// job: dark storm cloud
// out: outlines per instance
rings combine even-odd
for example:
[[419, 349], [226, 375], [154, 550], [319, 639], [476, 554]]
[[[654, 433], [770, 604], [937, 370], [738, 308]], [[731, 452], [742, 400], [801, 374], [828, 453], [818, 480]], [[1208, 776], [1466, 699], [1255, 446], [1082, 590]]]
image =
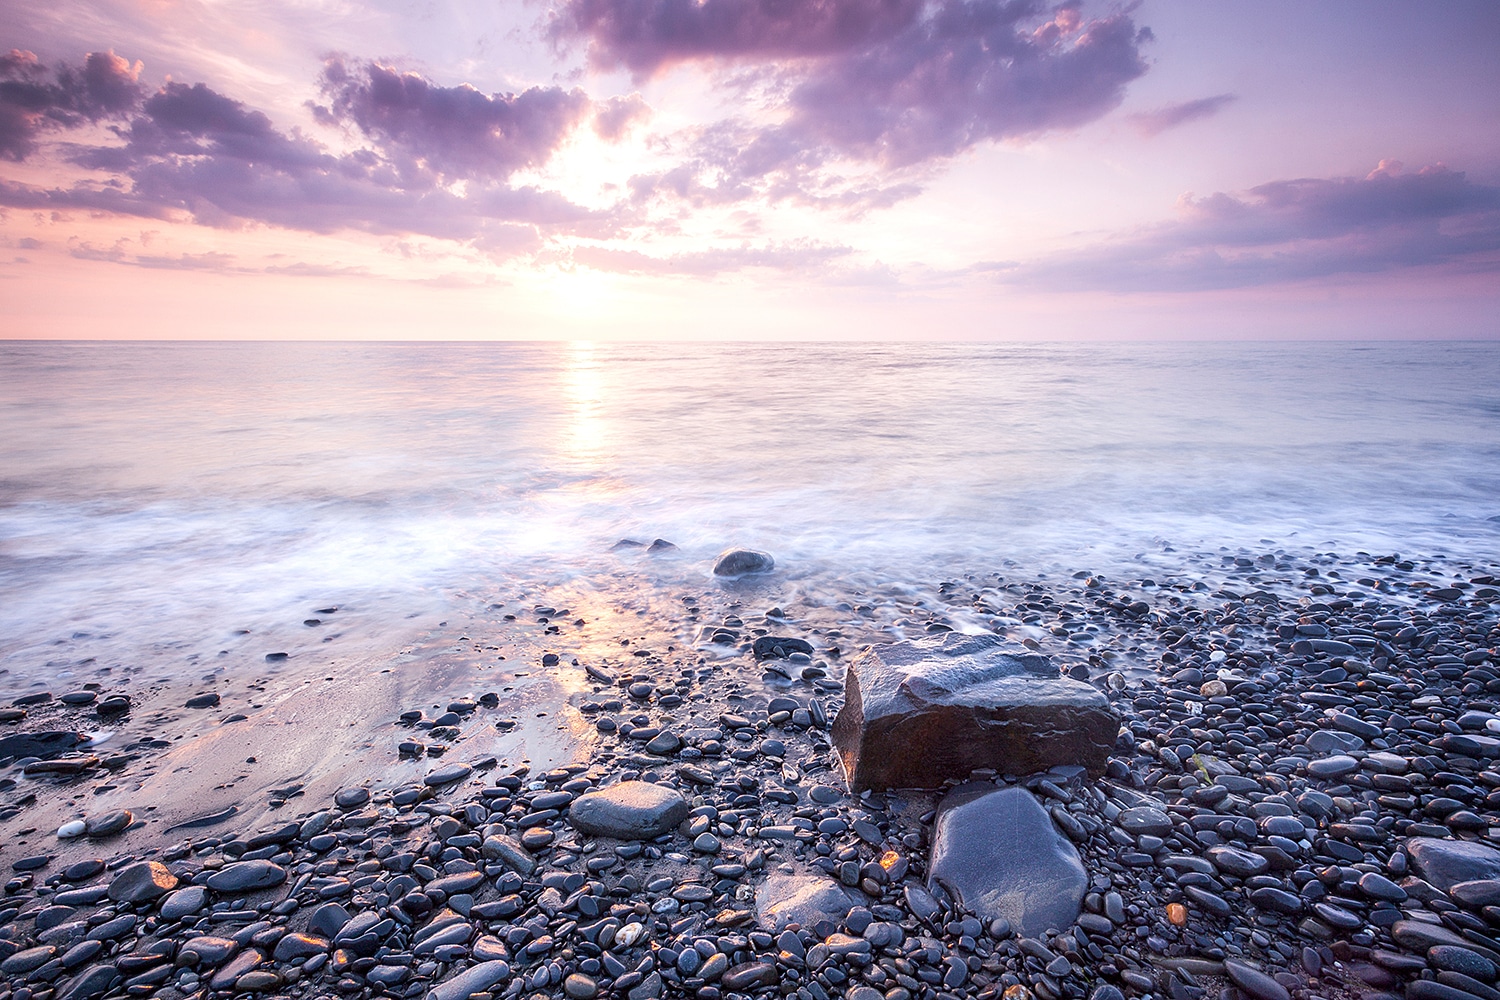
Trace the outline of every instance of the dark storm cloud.
[[1234, 94], [1222, 94], [1175, 104], [1150, 111], [1131, 115], [1130, 120], [1142, 134], [1151, 137], [1178, 126], [1194, 121], [1209, 118], [1237, 99]]
[[63, 64], [49, 70], [29, 51], [14, 49], [0, 58], [0, 156], [20, 162], [33, 152], [40, 135], [51, 130], [77, 128], [81, 125], [128, 114], [140, 103], [142, 93], [137, 81], [141, 63], [132, 64], [110, 51], [89, 53], [81, 67]]
[[322, 121], [353, 125], [390, 154], [403, 154], [450, 178], [503, 177], [519, 169], [541, 165], [591, 109], [592, 104], [582, 90], [533, 87], [518, 94], [485, 94], [467, 85], [442, 88], [416, 73], [399, 71], [377, 63], [349, 61], [337, 56], [326, 62], [321, 84], [330, 104], [313, 109]]
[[1062, 289], [1129, 291], [1187, 291], [1264, 285], [1344, 274], [1372, 273], [1436, 265], [1471, 271], [1500, 270], [1500, 188], [1474, 183], [1462, 173], [1439, 165], [1408, 174], [1397, 164], [1384, 162], [1365, 178], [1309, 178], [1270, 182], [1239, 195], [1219, 193], [1200, 199], [1184, 198], [1178, 220], [1096, 246], [1032, 262], [991, 266], [1010, 283]]

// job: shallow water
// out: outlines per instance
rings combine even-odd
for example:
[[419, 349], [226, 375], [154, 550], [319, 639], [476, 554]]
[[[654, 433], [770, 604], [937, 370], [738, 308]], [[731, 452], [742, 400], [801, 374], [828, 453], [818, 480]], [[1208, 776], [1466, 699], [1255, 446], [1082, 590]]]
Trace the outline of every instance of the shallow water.
[[[1500, 346], [1470, 343], [1158, 345], [100, 344], [0, 343], [0, 666], [7, 689], [58, 679], [85, 661], [190, 671], [223, 648], [258, 652], [310, 641], [301, 620], [332, 604], [345, 641], [379, 654], [460, 602], [515, 600], [538, 583], [608, 581], [621, 570], [676, 586], [705, 587], [712, 555], [730, 543], [767, 549], [801, 587], [933, 581], [954, 572], [1188, 571], [1183, 553], [1354, 550], [1490, 560], [1500, 556], [1500, 351]], [[671, 539], [680, 550], [664, 558], [608, 551], [619, 537]]]

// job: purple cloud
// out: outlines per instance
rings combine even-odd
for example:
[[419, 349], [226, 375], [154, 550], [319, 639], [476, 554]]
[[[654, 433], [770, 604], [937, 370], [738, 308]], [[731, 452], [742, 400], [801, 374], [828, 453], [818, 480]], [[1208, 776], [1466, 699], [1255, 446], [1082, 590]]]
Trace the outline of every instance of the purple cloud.
[[400, 72], [374, 62], [350, 62], [338, 56], [326, 61], [322, 79], [323, 91], [331, 104], [314, 108], [315, 114], [324, 122], [353, 125], [391, 156], [406, 155], [434, 172], [450, 178], [504, 178], [519, 169], [543, 164], [568, 134], [585, 118], [593, 106], [581, 89], [531, 87], [519, 94], [485, 94], [470, 86], [441, 87], [413, 72]]
[[142, 93], [137, 81], [142, 63], [132, 64], [110, 51], [87, 54], [82, 68], [63, 64], [49, 72], [30, 51], [14, 49], [0, 58], [0, 156], [20, 162], [35, 150], [38, 137], [48, 130], [76, 128], [84, 124], [126, 115], [139, 104]]
[[595, 132], [606, 141], [619, 141], [633, 124], [650, 116], [651, 109], [638, 92], [622, 97], [615, 97], [597, 104], [593, 122]]
[[1236, 95], [1226, 93], [1205, 98], [1172, 104], [1158, 109], [1129, 116], [1130, 120], [1144, 136], [1153, 137], [1169, 129], [1194, 121], [1210, 117], [1216, 114], [1223, 108], [1237, 99]]
[[1271, 182], [1237, 196], [1221, 192], [1199, 199], [1187, 196], [1180, 202], [1180, 219], [1088, 248], [1035, 261], [984, 266], [1010, 283], [1068, 290], [1149, 291], [1188, 291], [1264, 285], [1344, 274], [1372, 273], [1439, 265], [1470, 271], [1500, 270], [1500, 188], [1474, 183], [1463, 174], [1438, 164], [1407, 175], [1395, 161], [1384, 161], [1365, 178], [1308, 178]]
[[[140, 69], [111, 54], [91, 55], [82, 70], [62, 69], [51, 75], [26, 53], [13, 53], [0, 67], [11, 90], [0, 92], [14, 106], [34, 107], [6, 150], [19, 158], [34, 152], [34, 136], [44, 127], [67, 129], [107, 117], [128, 116], [128, 124], [111, 127], [119, 143], [67, 145], [68, 160], [107, 177], [48, 189], [0, 180], [0, 206], [54, 210], [81, 209], [160, 219], [185, 213], [200, 224], [223, 227], [255, 222], [320, 233], [349, 229], [381, 234], [415, 234], [464, 242], [499, 256], [539, 249], [545, 232], [565, 232], [600, 237], [614, 234], [620, 222], [613, 213], [583, 209], [558, 194], [508, 183], [514, 171], [542, 163], [593, 108], [582, 92], [535, 87], [518, 95], [486, 95], [467, 87], [447, 88], [373, 64], [330, 61], [323, 80], [332, 105], [316, 109], [324, 120], [354, 126], [369, 142], [365, 147], [337, 155], [299, 131], [278, 129], [268, 116], [204, 85], [169, 82], [144, 100], [135, 81]], [[446, 182], [460, 178], [470, 181], [460, 194]]]
[[774, 0], [567, 0], [553, 16], [550, 31], [555, 40], [587, 39], [590, 62], [602, 69], [627, 68], [641, 78], [675, 63], [700, 59], [769, 59], [816, 56], [846, 52], [893, 36], [914, 24], [922, 6], [921, 0], [822, 0], [818, 2]]
[[[773, 60], [750, 73], [778, 84], [780, 123], [768, 127], [728, 120], [699, 131], [679, 168], [632, 182], [638, 192], [681, 194], [699, 201], [732, 201], [750, 197], [785, 198], [862, 210], [916, 193], [912, 172], [980, 144], [1084, 125], [1118, 106], [1127, 84], [1147, 70], [1140, 48], [1151, 36], [1124, 14], [1086, 20], [1075, 6], [992, 0], [942, 0], [924, 5], [769, 4], [737, 0], [708, 0], [703, 4], [652, 0], [650, 17], [638, 17], [640, 0], [573, 0], [553, 30], [589, 34], [595, 59], [647, 70], [685, 59]], [[878, 182], [846, 180], [847, 167], [864, 165], [883, 172]], [[801, 35], [786, 26], [807, 23]]]

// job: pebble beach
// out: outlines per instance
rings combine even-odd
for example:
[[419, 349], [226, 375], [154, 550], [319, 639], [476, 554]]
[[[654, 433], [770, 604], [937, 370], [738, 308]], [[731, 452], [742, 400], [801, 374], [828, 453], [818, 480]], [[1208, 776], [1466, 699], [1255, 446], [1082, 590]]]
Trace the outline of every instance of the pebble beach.
[[[1039, 578], [975, 573], [922, 586], [844, 592], [789, 582], [782, 566], [665, 593], [631, 585], [630, 568], [650, 546], [625, 542], [611, 584], [475, 605], [390, 655], [314, 681], [298, 656], [265, 650], [265, 676], [183, 686], [117, 676], [11, 698], [0, 720], [4, 896], [0, 903], [1, 998], [282, 996], [731, 998], [891, 1000], [1166, 997], [1493, 999], [1500, 958], [1500, 693], [1497, 565], [1366, 553], [1208, 552], [1181, 559], [1185, 571], [1158, 578], [1076, 572]], [[830, 730], [844, 703], [848, 665], [871, 646], [981, 633], [1019, 654], [1038, 654], [1106, 699], [1119, 727], [1102, 774], [1064, 765], [1028, 775], [984, 767], [931, 788], [851, 792]], [[1053, 899], [1072, 865], [1082, 865], [1072, 910], [1049, 926], [985, 915], [987, 894], [1008, 870], [1036, 870], [1030, 890]], [[954, 802], [978, 788], [1046, 824], [1021, 838], [943, 836]], [[329, 627], [344, 611], [308, 608], [308, 631]]]

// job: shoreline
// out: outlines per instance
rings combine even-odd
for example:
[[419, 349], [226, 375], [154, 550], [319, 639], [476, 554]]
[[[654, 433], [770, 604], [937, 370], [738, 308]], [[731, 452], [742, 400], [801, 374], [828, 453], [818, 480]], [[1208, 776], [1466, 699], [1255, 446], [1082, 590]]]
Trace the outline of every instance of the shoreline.
[[[14, 763], [0, 771], [12, 814], [0, 819], [0, 860], [13, 868], [0, 910], [10, 1000], [127, 995], [175, 997], [246, 991], [294, 996], [427, 995], [467, 968], [506, 972], [473, 993], [719, 997], [770, 990], [811, 1000], [942, 996], [1079, 997], [1102, 988], [1194, 1000], [1229, 982], [1256, 1000], [1391, 993], [1424, 1000], [1482, 996], [1494, 977], [1463, 989], [1418, 946], [1444, 929], [1479, 959], [1500, 958], [1500, 915], [1433, 885], [1400, 889], [1417, 865], [1406, 845], [1413, 836], [1500, 844], [1500, 745], [1486, 724], [1500, 705], [1496, 586], [1475, 566], [1457, 580], [1373, 556], [1275, 560], [1225, 556], [1194, 580], [958, 578], [926, 587], [843, 593], [767, 578], [644, 588], [631, 576], [471, 609], [387, 658], [338, 663], [314, 680], [296, 660], [266, 663], [263, 677], [227, 677], [212, 709], [181, 709], [205, 684], [142, 689], [82, 778], [27, 778]], [[927, 885], [932, 813], [943, 790], [848, 796], [826, 729], [840, 702], [844, 663], [871, 642], [984, 628], [1052, 660], [1106, 692], [1123, 728], [1105, 778], [979, 775], [977, 780], [1028, 786], [1082, 853], [1090, 882], [1080, 922], [1043, 941], [978, 921]], [[693, 812], [680, 828], [644, 845], [586, 836], [567, 821], [566, 805], [588, 790], [642, 777], [679, 790]], [[785, 935], [755, 892], [774, 878], [821, 879], [861, 895], [855, 914]], [[83, 899], [148, 860], [166, 865], [178, 891], [202, 883], [200, 906], [168, 919], [161, 897]], [[0, 726], [0, 736], [76, 726], [96, 706], [65, 707], [55, 698]], [[79, 812], [96, 819], [128, 809], [139, 824], [109, 836], [60, 841], [53, 832]], [[755, 658], [756, 632], [810, 642], [813, 653]], [[248, 862], [274, 884], [214, 888], [213, 879]], [[1128, 831], [1120, 813], [1143, 807], [1167, 817], [1165, 828]], [[209, 958], [185, 945], [202, 938], [231, 942]], [[327, 903], [343, 905], [351, 923], [330, 931]], [[887, 852], [903, 875], [877, 881]], [[808, 716], [780, 715], [789, 696]]]

